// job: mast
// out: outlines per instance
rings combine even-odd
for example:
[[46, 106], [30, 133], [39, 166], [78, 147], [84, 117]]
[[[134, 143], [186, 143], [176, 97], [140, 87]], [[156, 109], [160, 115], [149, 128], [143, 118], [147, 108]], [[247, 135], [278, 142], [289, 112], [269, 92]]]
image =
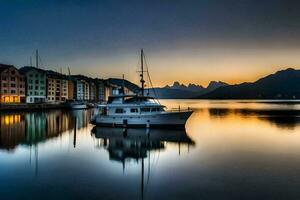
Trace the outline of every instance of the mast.
[[124, 95], [125, 93], [125, 77], [123, 73], [122, 78], [122, 91]]
[[142, 91], [141, 92], [142, 96], [144, 96], [144, 82], [145, 84], [144, 78], [144, 74], [143, 76], [144, 70], [144, 62], [143, 64], [144, 60], [143, 61], [144, 56], [143, 49], [141, 49], [141, 72], [140, 76], [141, 78], [140, 82], [141, 82]]
[[39, 57], [38, 54], [38, 49], [36, 49], [36, 68], [39, 68], [38, 57]]

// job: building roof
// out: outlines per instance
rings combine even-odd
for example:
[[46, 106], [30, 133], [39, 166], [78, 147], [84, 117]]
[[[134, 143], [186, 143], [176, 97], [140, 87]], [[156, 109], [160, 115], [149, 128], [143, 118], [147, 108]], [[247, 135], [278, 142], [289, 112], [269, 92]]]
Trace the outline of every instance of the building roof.
[[30, 71], [34, 70], [39, 72], [42, 73], [46, 73], [46, 71], [42, 69], [31, 66], [25, 66], [19, 69], [20, 73], [25, 74]]
[[54, 78], [63, 79], [67, 79], [67, 76], [63, 74], [50, 70], [46, 70], [46, 73], [47, 77]]
[[0, 73], [5, 70], [10, 68], [12, 67], [16, 68], [12, 65], [2, 64], [0, 62]]

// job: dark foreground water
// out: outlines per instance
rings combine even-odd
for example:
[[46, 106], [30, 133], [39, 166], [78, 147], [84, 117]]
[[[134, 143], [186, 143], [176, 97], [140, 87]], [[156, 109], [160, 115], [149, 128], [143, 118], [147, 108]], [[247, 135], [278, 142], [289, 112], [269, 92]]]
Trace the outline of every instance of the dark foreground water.
[[293, 103], [242, 101], [211, 101], [183, 100], [179, 101], [161, 101], [170, 108], [180, 106], [188, 106], [196, 110], [186, 124], [186, 131], [158, 130], [150, 130], [149, 137], [144, 129], [130, 129], [124, 134], [122, 129], [96, 128], [89, 124], [89, 120], [92, 110], [84, 111], [58, 111], [23, 113], [1, 113], [0, 140], [0, 199], [117, 199], [162, 199], [166, 200], [181, 199], [300, 199], [300, 105]]

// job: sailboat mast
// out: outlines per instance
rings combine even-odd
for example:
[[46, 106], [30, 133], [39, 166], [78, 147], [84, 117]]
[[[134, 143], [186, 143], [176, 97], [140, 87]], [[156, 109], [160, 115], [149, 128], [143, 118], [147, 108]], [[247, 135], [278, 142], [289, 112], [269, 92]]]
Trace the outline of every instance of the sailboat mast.
[[38, 49], [36, 49], [36, 68], [39, 68], [38, 57], [39, 59], [38, 50]]
[[142, 88], [142, 92], [141, 93], [143, 97], [144, 95], [144, 82], [145, 84], [144, 77], [144, 73], [143, 75], [144, 71], [144, 62], [143, 64], [144, 60], [143, 61], [144, 56], [143, 49], [141, 49], [141, 75], [140, 73], [141, 80], [140, 80]]

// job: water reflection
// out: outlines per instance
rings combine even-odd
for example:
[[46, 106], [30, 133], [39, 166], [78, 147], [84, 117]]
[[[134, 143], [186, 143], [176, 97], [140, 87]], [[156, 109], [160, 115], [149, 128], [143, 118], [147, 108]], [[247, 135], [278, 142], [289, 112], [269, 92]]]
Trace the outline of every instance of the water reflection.
[[193, 107], [195, 111], [187, 123], [185, 132], [180, 131], [162, 130], [128, 129], [94, 128], [89, 122], [91, 111], [64, 111], [56, 110], [47, 112], [13, 113], [0, 113], [0, 119], [0, 188], [0, 196], [4, 199], [22, 199], [26, 196], [36, 199], [189, 199], [299, 199], [300, 173], [299, 169], [300, 161], [300, 140], [299, 105], [285, 105], [279, 104], [226, 102], [186, 101], [163, 101], [168, 107], [185, 106]]
[[[97, 147], [106, 149], [108, 151], [110, 160], [121, 162], [123, 166], [123, 174], [126, 167], [126, 162], [130, 162], [132, 159], [141, 164], [141, 180], [140, 184], [141, 192], [141, 199], [144, 199], [145, 187], [145, 182], [148, 186], [150, 175], [150, 168], [151, 164], [150, 159], [152, 151], [158, 151], [166, 149], [165, 143], [174, 143], [178, 145], [178, 152], [179, 156], [182, 146], [186, 146], [189, 150], [190, 146], [195, 146], [195, 142], [190, 138], [184, 130], [176, 130], [154, 129], [133, 129], [111, 128], [95, 127], [91, 130], [95, 138], [99, 139]], [[145, 168], [144, 159], [148, 157], [147, 168], [147, 177], [145, 181]]]
[[211, 118], [225, 118], [230, 116], [234, 116], [242, 118], [249, 117], [256, 117], [256, 118], [261, 120], [266, 121], [277, 126], [277, 127], [282, 128], [294, 129], [300, 122], [300, 110], [288, 110], [276, 109], [272, 110], [266, 109], [245, 109], [247, 108], [240, 109], [218, 108], [208, 108], [208, 111]]
[[165, 142], [178, 144], [178, 149], [179, 155], [181, 146], [187, 146], [188, 148], [195, 145], [195, 142], [188, 136], [184, 130], [176, 130], [154, 129], [132, 129], [112, 128], [108, 128], [94, 127], [91, 132], [94, 134], [95, 138], [100, 139], [99, 143], [99, 147], [106, 149], [109, 153], [110, 159], [125, 163], [125, 161], [129, 161], [132, 159], [138, 160], [139, 159], [143, 159], [147, 157], [147, 152], [165, 149]]
[[2, 113], [0, 116], [1, 125], [0, 126], [0, 149], [4, 149], [10, 151], [14, 150], [19, 144], [26, 145], [30, 145], [45, 141], [48, 139], [56, 137], [69, 130], [74, 129], [79, 129], [88, 125], [90, 117], [90, 111], [75, 111], [69, 112], [58, 110], [57, 111], [43, 112], [16, 113]]

